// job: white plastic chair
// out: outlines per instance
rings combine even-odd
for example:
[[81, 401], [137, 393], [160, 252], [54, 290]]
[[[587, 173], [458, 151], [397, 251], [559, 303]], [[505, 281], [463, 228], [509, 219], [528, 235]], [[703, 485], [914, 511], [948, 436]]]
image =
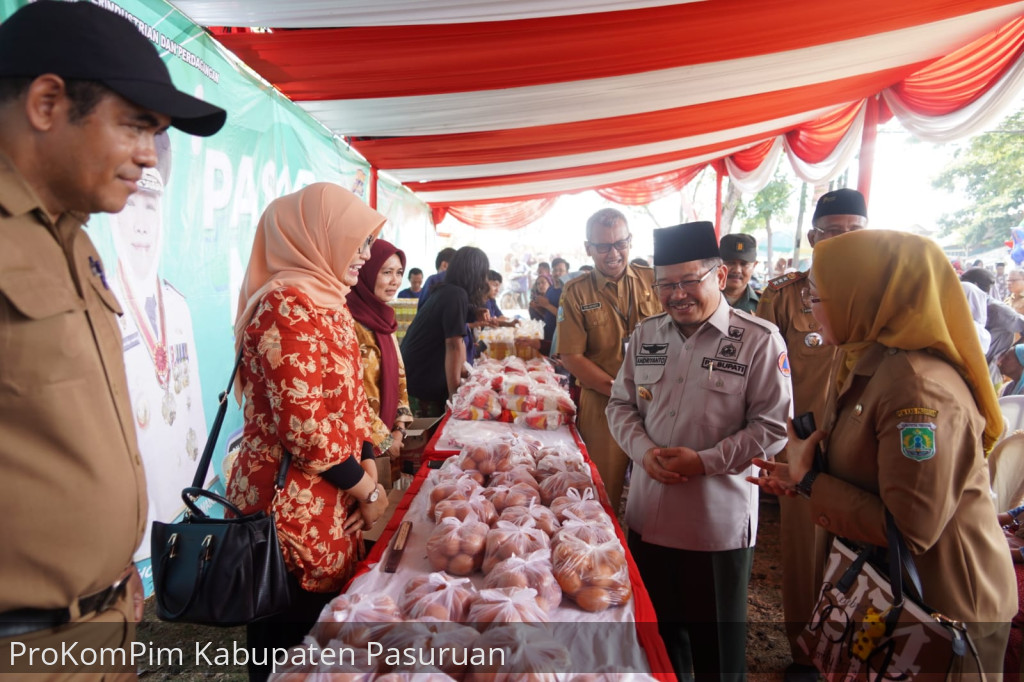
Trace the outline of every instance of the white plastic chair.
[[1024, 429], [1024, 395], [1012, 395], [999, 398], [999, 404], [1006, 423], [1006, 428], [1005, 435], [1009, 435], [1018, 430]]
[[998, 512], [1005, 511], [1024, 502], [1024, 432], [1019, 431], [1010, 434], [996, 444], [989, 456], [990, 482], [996, 506]]

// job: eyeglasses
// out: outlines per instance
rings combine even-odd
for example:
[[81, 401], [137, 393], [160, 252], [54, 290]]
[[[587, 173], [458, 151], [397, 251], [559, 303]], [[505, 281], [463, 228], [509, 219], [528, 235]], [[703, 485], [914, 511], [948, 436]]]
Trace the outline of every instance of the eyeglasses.
[[359, 252], [367, 251], [371, 248], [377, 236], [371, 233], [366, 239], [359, 249]]
[[854, 226], [844, 227], [839, 226], [829, 227], [822, 229], [814, 225], [812, 229], [826, 238], [829, 238], [837, 236], [862, 229], [865, 225], [852, 225]]
[[715, 266], [706, 271], [700, 278], [675, 282], [667, 282], [655, 283], [654, 287], [658, 289], [661, 294], [669, 295], [677, 289], [679, 289], [691, 294], [697, 291], [699, 287], [708, 276], [718, 268]]
[[631, 235], [625, 239], [610, 243], [595, 243], [587, 242], [590, 247], [594, 249], [598, 253], [603, 255], [609, 253], [612, 248], [621, 253], [627, 251], [631, 244], [631, 240], [632, 236]]

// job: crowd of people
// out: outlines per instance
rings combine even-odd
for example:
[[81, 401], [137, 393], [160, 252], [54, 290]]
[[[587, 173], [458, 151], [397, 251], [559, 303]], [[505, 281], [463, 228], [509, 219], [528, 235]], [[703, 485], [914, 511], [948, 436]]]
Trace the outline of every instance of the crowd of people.
[[[755, 290], [756, 242], [748, 235], [717, 236], [711, 222], [696, 222], [655, 230], [653, 265], [629, 259], [633, 236], [624, 213], [608, 207], [579, 222], [588, 259], [574, 274], [561, 257], [539, 266], [527, 304], [530, 316], [544, 323], [542, 350], [560, 363], [578, 385], [578, 429], [615, 509], [624, 499], [628, 543], [658, 615], [659, 627], [676, 673], [701, 680], [745, 678], [747, 597], [762, 490], [779, 496], [782, 517], [783, 603], [793, 662], [785, 672], [788, 682], [817, 679], [819, 671], [795, 641], [814, 609], [831, 536], [885, 548], [888, 513], [916, 559], [926, 601], [945, 616], [965, 623], [986, 674], [999, 673], [1017, 603], [1015, 575], [990, 491], [986, 454], [1004, 431], [995, 385], [1008, 376], [1010, 394], [1023, 392], [1024, 273], [970, 269], [959, 278], [940, 248], [925, 238], [868, 227], [865, 197], [847, 188], [819, 197], [808, 236], [815, 253], [811, 270], [784, 272]], [[58, 647], [74, 641], [98, 648], [128, 649], [141, 614], [142, 591], [131, 556], [142, 539], [147, 503], [116, 318], [120, 308], [82, 223], [88, 213], [121, 211], [144, 171], [157, 164], [156, 139], [170, 125], [197, 136], [216, 133], [226, 112], [175, 89], [154, 47], [129, 22], [91, 3], [38, 2], [21, 9], [0, 26], [0, 241], [0, 343], [0, 417], [6, 490], [0, 509], [8, 522], [0, 554], [0, 658], [8, 659], [15, 643]], [[248, 647], [298, 645], [323, 607], [347, 582], [365, 551], [362, 533], [379, 522], [388, 507], [377, 458], [399, 454], [412, 416], [438, 415], [461, 384], [474, 351], [473, 325], [508, 324], [496, 300], [503, 278], [483, 251], [471, 245], [439, 252], [432, 276], [409, 269], [401, 246], [378, 238], [386, 219], [342, 187], [321, 181], [271, 201], [259, 220], [233, 323], [241, 363], [235, 391], [245, 417], [240, 449], [227, 474], [227, 496], [242, 512], [273, 512], [290, 578], [290, 609], [248, 626]], [[391, 299], [416, 297], [419, 309], [399, 345]], [[798, 437], [790, 417], [809, 413], [819, 429]], [[284, 489], [276, 491], [273, 478], [287, 452], [291, 456]], [[979, 674], [972, 657], [961, 657], [957, 672]], [[250, 679], [266, 679], [270, 669], [253, 664]], [[97, 622], [121, 627], [81, 629]]]

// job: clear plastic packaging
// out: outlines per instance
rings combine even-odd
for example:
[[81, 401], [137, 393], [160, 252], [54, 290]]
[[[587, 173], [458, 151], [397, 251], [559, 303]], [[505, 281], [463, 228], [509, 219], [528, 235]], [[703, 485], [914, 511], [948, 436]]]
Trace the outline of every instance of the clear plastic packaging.
[[454, 576], [465, 576], [480, 569], [483, 561], [488, 525], [480, 521], [475, 516], [471, 515], [462, 521], [454, 517], [443, 518], [437, 525], [426, 543], [427, 558], [434, 571], [445, 571]]
[[438, 482], [430, 492], [427, 516], [430, 521], [435, 521], [436, 506], [440, 502], [446, 500], [469, 500], [473, 494], [483, 490], [482, 486], [470, 477], [466, 476], [461, 478], [453, 478]]
[[410, 580], [405, 587], [405, 591], [398, 605], [401, 613], [407, 618], [416, 620], [431, 618], [441, 621], [465, 622], [470, 605], [477, 595], [469, 578], [454, 578], [444, 573], [436, 572], [423, 576], [418, 576]]
[[369, 641], [374, 641], [382, 634], [388, 631], [394, 624], [402, 621], [402, 615], [392, 598], [384, 594], [340, 594], [330, 601], [322, 610], [310, 634], [321, 646], [333, 640], [338, 640], [355, 647], [365, 647]]
[[611, 520], [603, 506], [595, 497], [593, 489], [589, 488], [584, 490], [582, 494], [574, 487], [567, 490], [566, 495], [556, 498], [551, 502], [550, 507], [561, 522], [570, 516], [574, 518], [589, 522], [604, 524], [613, 529]]
[[529, 588], [493, 588], [481, 590], [469, 610], [468, 621], [475, 624], [478, 629], [485, 630], [494, 624], [523, 623], [542, 623], [548, 621], [547, 612], [538, 605], [536, 598], [536, 590]]
[[551, 510], [539, 503], [532, 503], [524, 507], [509, 507], [503, 510], [499, 517], [499, 521], [505, 521], [520, 525], [531, 521], [551, 538], [560, 528], [562, 524]]
[[492, 503], [495, 510], [499, 513], [509, 507], [526, 506], [533, 502], [539, 502], [542, 497], [536, 483], [532, 486], [524, 483], [514, 483], [510, 485], [489, 486], [482, 491], [482, 495]]
[[596, 496], [596, 491], [588, 473], [567, 471], [553, 474], [540, 483], [542, 502], [549, 506], [554, 499], [566, 495], [569, 489], [574, 489], [582, 495], [588, 489]]
[[484, 588], [531, 588], [535, 590], [537, 605], [549, 613], [560, 605], [562, 597], [562, 591], [553, 573], [550, 552], [542, 548], [524, 557], [513, 556], [501, 561], [486, 575]]
[[498, 521], [495, 525], [487, 534], [485, 545], [485, 553], [482, 565], [483, 572], [487, 574], [501, 561], [515, 555], [523, 557], [539, 550], [545, 550], [550, 548], [550, 540], [547, 534], [539, 528], [529, 519], [518, 525], [507, 521]]
[[559, 541], [552, 552], [553, 572], [565, 595], [586, 611], [595, 612], [628, 603], [632, 595], [627, 565], [622, 548], [617, 538], [598, 544], [585, 541], [575, 534], [565, 534], [564, 526], [558, 537]]
[[489, 526], [493, 525], [498, 519], [498, 510], [487, 494], [492, 489], [476, 489], [464, 500], [450, 498], [442, 500], [435, 505], [434, 521], [437, 522], [444, 518], [454, 517], [464, 521], [472, 515]]

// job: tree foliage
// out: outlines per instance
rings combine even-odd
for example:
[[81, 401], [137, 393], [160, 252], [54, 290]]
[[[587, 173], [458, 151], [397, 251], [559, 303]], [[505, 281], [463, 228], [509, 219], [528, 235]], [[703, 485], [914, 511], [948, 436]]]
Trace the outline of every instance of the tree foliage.
[[932, 181], [933, 187], [951, 192], [962, 190], [972, 202], [968, 208], [943, 215], [938, 222], [944, 234], [958, 233], [969, 250], [996, 247], [1009, 238], [1011, 228], [1019, 224], [1024, 216], [1024, 183], [1021, 183], [1020, 174], [1024, 164], [1024, 109], [1005, 119], [997, 130], [979, 134], [971, 140], [970, 144], [955, 151], [952, 160]]

